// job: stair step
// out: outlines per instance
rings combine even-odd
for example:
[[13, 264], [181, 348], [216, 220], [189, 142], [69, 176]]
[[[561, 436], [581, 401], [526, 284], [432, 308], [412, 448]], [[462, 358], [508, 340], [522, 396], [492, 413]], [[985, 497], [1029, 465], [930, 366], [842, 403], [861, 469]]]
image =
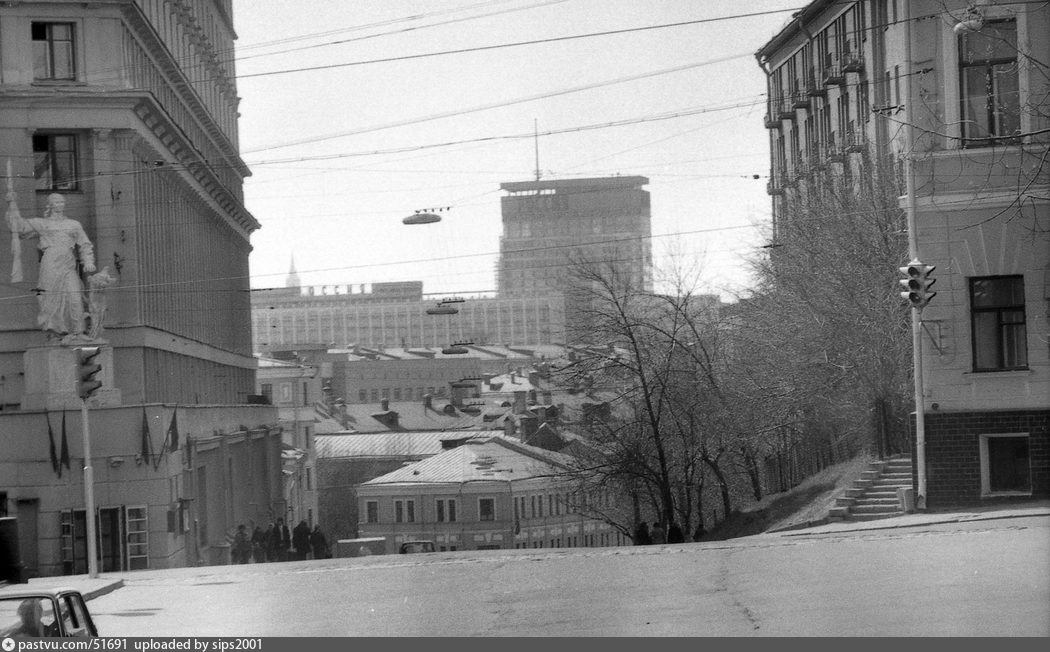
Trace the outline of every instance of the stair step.
[[850, 510], [851, 515], [879, 514], [898, 513], [900, 512], [898, 505], [862, 505], [858, 504], [851, 507]]
[[895, 499], [897, 497], [899, 488], [895, 487], [880, 487], [882, 488], [873, 489], [866, 491], [863, 495], [855, 497], [856, 499], [873, 498], [877, 498], [886, 499], [891, 498]]
[[882, 519], [900, 515], [904, 513], [902, 512], [898, 511], [896, 512], [881, 514], [852, 514], [850, 519], [856, 521], [862, 521]]
[[900, 504], [896, 496], [890, 497], [866, 497], [858, 499], [853, 502], [853, 507], [866, 506], [891, 506], [895, 508]]

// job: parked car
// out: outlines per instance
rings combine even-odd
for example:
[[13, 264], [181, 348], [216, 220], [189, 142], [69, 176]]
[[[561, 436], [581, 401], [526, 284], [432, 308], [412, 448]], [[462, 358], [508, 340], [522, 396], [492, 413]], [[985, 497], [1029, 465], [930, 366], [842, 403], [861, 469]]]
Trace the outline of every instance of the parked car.
[[400, 545], [399, 554], [405, 554], [424, 553], [435, 552], [436, 548], [432, 541], [424, 540], [420, 540], [416, 541], [406, 542]]
[[81, 592], [71, 588], [42, 588], [22, 585], [0, 588], [0, 639], [9, 638], [15, 639], [41, 637], [97, 637], [98, 633]]

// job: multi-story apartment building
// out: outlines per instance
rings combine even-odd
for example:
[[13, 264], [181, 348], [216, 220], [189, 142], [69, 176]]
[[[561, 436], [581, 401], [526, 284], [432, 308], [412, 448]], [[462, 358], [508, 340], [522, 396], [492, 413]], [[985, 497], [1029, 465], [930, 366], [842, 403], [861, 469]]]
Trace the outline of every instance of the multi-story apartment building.
[[[233, 63], [234, 32], [230, 0], [85, 1], [76, 3], [31, 1], [0, 5], [0, 164], [10, 193], [0, 252], [0, 408], [0, 512], [18, 516], [21, 555], [28, 575], [85, 572], [86, 491], [78, 490], [83, 465], [95, 469], [99, 554], [104, 571], [219, 561], [225, 549], [225, 535], [239, 522], [264, 520], [272, 509], [280, 510], [280, 441], [273, 407], [247, 405], [255, 389], [248, 283], [249, 236], [259, 225], [243, 205], [242, 182], [248, 171], [238, 152], [238, 104]], [[24, 236], [38, 236], [40, 251], [55, 245], [45, 219], [49, 208], [60, 205], [77, 225], [77, 250], [84, 274], [69, 264], [68, 285], [49, 284], [62, 256], [40, 257]], [[91, 401], [91, 455], [80, 454], [87, 429], [73, 410], [81, 405], [75, 386], [75, 345], [100, 346], [102, 388]], [[47, 300], [68, 289], [67, 305], [90, 308], [90, 332], [74, 327], [63, 339], [45, 334], [36, 320]], [[109, 273], [93, 293], [72, 290], [92, 271], [88, 262]], [[47, 434], [68, 453], [49, 463]]]
[[825, 175], [872, 174], [874, 160], [891, 161], [892, 179], [902, 190], [899, 205], [909, 222], [909, 248], [901, 251], [900, 265], [914, 258], [935, 268], [937, 296], [921, 310], [921, 405], [917, 405], [916, 441], [924, 443], [925, 466], [916, 470], [916, 488], [928, 507], [974, 503], [990, 498], [1050, 495], [1050, 348], [1047, 344], [1050, 195], [1050, 101], [1050, 10], [1045, 4], [947, 0], [868, 0], [852, 2], [813, 1], [756, 54], [768, 77], [768, 108], [765, 125], [770, 134], [772, 166], [769, 188], [773, 203], [774, 227], [793, 213], [787, 209]]

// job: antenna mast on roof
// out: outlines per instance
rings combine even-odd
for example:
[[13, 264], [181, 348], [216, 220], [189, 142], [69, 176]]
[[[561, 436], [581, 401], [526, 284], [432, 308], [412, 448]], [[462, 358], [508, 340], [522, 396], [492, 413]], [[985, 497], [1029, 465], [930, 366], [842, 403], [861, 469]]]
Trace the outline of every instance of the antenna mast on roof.
[[534, 140], [535, 162], [535, 180], [539, 181], [542, 175], [539, 163], [538, 133], [538, 121], [534, 117]]

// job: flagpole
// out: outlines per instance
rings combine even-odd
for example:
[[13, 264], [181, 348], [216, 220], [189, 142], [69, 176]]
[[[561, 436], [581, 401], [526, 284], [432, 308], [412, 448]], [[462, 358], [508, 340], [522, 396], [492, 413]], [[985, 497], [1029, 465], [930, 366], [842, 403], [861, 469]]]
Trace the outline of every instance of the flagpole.
[[93, 479], [93, 471], [91, 459], [88, 409], [86, 400], [82, 400], [81, 407], [84, 459], [84, 480], [87, 538], [88, 572], [90, 578], [97, 578], [99, 573], [98, 569]]

